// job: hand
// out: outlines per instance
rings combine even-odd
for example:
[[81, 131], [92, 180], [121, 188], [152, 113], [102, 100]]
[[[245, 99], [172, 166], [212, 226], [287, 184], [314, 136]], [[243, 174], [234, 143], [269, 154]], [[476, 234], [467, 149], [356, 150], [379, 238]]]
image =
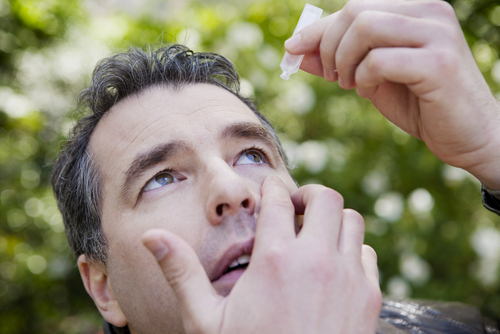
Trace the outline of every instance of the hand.
[[452, 7], [444, 1], [425, 0], [420, 1], [352, 0], [342, 10], [320, 20], [301, 30], [299, 38], [290, 39], [285, 44], [287, 51], [293, 54], [306, 54], [301, 67], [305, 71], [324, 77], [330, 81], [339, 81], [339, 85], [345, 89], [356, 88], [359, 95], [370, 100], [387, 119], [408, 133], [424, 141], [432, 152], [444, 162], [469, 171], [489, 188], [500, 189], [500, 104], [492, 95], [470, 51]]
[[[341, 333], [375, 333], [381, 306], [381, 294], [379, 286], [375, 252], [369, 247], [363, 245], [364, 225], [362, 217], [353, 210], [343, 210], [343, 199], [339, 194], [330, 189], [317, 185], [304, 186], [291, 195], [282, 181], [274, 176], [264, 182], [262, 189], [262, 202], [250, 264], [226, 298], [218, 295], [212, 286], [194, 251], [181, 238], [162, 230], [151, 230], [144, 235], [143, 242], [159, 259], [159, 264], [179, 301], [185, 329], [187, 333]], [[302, 230], [296, 235], [294, 225], [295, 213], [305, 215]], [[168, 252], [162, 251], [162, 245], [168, 246]]]

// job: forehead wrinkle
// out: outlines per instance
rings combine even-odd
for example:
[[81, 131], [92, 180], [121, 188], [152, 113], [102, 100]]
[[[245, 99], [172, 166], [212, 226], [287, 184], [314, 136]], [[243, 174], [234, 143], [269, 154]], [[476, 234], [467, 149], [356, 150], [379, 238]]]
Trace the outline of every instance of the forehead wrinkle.
[[120, 195], [121, 199], [126, 199], [130, 190], [135, 183], [136, 179], [140, 177], [144, 172], [161, 163], [181, 153], [189, 150], [188, 146], [184, 141], [174, 140], [166, 143], [158, 144], [146, 152], [137, 154], [130, 166], [125, 173], [125, 178]]

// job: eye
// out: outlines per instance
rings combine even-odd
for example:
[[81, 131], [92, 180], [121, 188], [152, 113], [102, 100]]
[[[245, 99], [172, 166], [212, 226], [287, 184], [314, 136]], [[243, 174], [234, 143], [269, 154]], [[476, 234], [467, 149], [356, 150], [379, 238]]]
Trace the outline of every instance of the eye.
[[239, 157], [236, 163], [237, 164], [241, 165], [250, 164], [261, 164], [265, 163], [264, 155], [263, 153], [256, 150], [248, 150], [250, 151], [243, 152]]
[[158, 174], [152, 178], [152, 179], [147, 182], [143, 189], [143, 191], [148, 191], [159, 188], [171, 183], [178, 181], [172, 174], [172, 173], [167, 171], [163, 171]]

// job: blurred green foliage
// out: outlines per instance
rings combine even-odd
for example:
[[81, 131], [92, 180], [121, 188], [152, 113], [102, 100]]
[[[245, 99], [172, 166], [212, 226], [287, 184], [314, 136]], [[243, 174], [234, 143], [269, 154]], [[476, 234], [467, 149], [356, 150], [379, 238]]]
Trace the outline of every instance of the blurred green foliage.
[[[192, 1], [184, 2], [150, 0], [144, 1], [10, 0], [0, 1], [0, 333], [94, 333], [100, 330], [102, 320], [84, 289], [66, 242], [63, 227], [48, 182], [52, 164], [74, 117], [76, 95], [87, 84], [94, 65], [100, 58], [133, 45], [156, 44], [176, 42], [186, 43], [195, 50], [222, 53], [236, 64], [243, 79], [242, 90], [248, 94], [255, 94], [263, 111], [275, 124], [295, 165], [294, 175], [301, 184], [316, 182], [332, 187], [344, 194], [346, 205], [364, 214], [367, 226], [366, 241], [378, 252], [382, 289], [388, 295], [461, 301], [479, 306], [484, 314], [494, 318], [500, 314], [499, 274], [500, 250], [500, 218], [482, 208], [478, 182], [460, 170], [446, 166], [435, 158], [421, 142], [400, 131], [380, 116], [368, 101], [323, 80], [303, 73], [295, 74], [287, 83], [279, 78], [279, 65], [283, 52], [283, 42], [292, 32], [305, 3], [295, 0]], [[474, 55], [494, 94], [500, 93], [500, 7], [495, 0], [458, 0], [452, 1]], [[327, 14], [339, 10], [345, 2], [341, 0], [317, 0], [309, 2], [324, 9]]]

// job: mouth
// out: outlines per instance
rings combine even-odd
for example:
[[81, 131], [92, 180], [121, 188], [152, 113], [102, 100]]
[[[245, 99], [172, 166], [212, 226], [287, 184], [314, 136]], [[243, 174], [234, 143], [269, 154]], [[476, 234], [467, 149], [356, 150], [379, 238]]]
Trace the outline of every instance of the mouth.
[[217, 263], [209, 276], [214, 287], [220, 294], [227, 295], [230, 291], [236, 282], [244, 272], [250, 263], [254, 240], [253, 238], [244, 242], [235, 244], [227, 249]]
[[241, 269], [246, 269], [250, 261], [250, 255], [244, 254], [239, 257], [232, 262], [225, 270], [222, 275], [225, 275], [233, 271]]

